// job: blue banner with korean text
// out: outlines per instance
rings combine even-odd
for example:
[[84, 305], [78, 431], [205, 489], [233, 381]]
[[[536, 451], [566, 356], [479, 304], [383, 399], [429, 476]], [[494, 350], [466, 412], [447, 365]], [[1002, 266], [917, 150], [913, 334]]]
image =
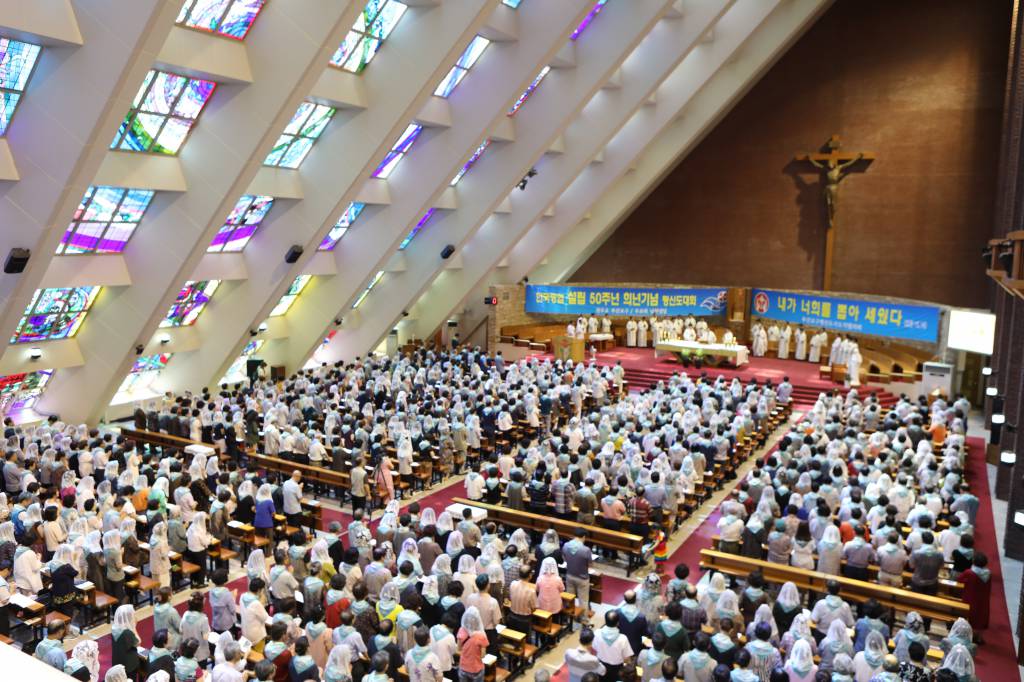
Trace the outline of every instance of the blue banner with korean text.
[[810, 295], [771, 290], [753, 289], [751, 311], [753, 315], [810, 327], [818, 327], [842, 333], [864, 334], [901, 339], [934, 343], [938, 340], [941, 310], [937, 307], [840, 298], [824, 295]]
[[726, 314], [727, 290], [723, 288], [650, 288], [575, 286], [569, 285], [526, 285], [525, 312], [533, 313], [581, 315], [585, 314], [619, 316], [713, 316]]

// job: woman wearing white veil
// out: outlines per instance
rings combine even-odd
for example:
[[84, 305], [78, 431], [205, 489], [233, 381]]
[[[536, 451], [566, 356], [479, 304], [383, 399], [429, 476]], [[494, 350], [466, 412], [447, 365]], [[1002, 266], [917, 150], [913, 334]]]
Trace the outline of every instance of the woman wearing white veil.
[[481, 660], [488, 646], [488, 641], [479, 610], [475, 606], [471, 606], [466, 609], [461, 620], [461, 626], [457, 634], [457, 638], [462, 654], [459, 665], [459, 679], [469, 679], [474, 680], [482, 678], [484, 668]]
[[820, 666], [827, 669], [832, 668], [834, 659], [841, 654], [851, 657], [854, 655], [854, 647], [845, 624], [841, 619], [836, 619], [830, 624], [826, 636], [819, 644]]
[[403, 541], [396, 565], [400, 567], [407, 560], [413, 565], [413, 575], [419, 577], [423, 575], [423, 569], [420, 561], [418, 545], [415, 539], [411, 538], [407, 538]]
[[431, 507], [426, 507], [421, 512], [419, 522], [420, 529], [423, 530], [430, 526], [436, 526], [437, 520], [437, 516], [435, 510]]
[[475, 560], [470, 554], [463, 554], [458, 563], [457, 572], [453, 574], [453, 579], [457, 580], [463, 584], [464, 590], [461, 600], [465, 605], [470, 597], [477, 592], [475, 582], [477, 574], [476, 569]]
[[187, 550], [186, 555], [191, 561], [199, 566], [200, 570], [193, 574], [193, 586], [201, 587], [205, 583], [207, 550], [212, 540], [207, 528], [207, 513], [198, 511], [194, 516], [186, 532], [187, 544]]
[[814, 682], [817, 671], [817, 667], [814, 662], [813, 652], [811, 646], [806, 640], [800, 639], [794, 644], [784, 668], [789, 675], [789, 682]]
[[431, 570], [431, 575], [437, 578], [438, 590], [441, 595], [447, 595], [447, 589], [453, 576], [453, 572], [451, 566], [451, 557], [445, 553], [441, 553], [435, 560]]
[[74, 677], [77, 670], [84, 670], [86, 674], [82, 679], [92, 682], [97, 682], [99, 674], [99, 648], [95, 640], [87, 639], [79, 642], [75, 645], [65, 667], [64, 672]]
[[167, 528], [166, 523], [161, 521], [153, 525], [150, 540], [149, 562], [151, 576], [162, 587], [171, 587], [171, 574], [170, 548], [167, 537]]
[[352, 652], [350, 647], [346, 644], [337, 644], [330, 651], [323, 673], [323, 682], [352, 682], [352, 675], [351, 662]]
[[866, 637], [864, 650], [855, 654], [853, 661], [855, 678], [856, 682], [869, 682], [877, 673], [881, 672], [885, 657], [888, 653], [885, 637], [878, 630], [872, 630]]
[[463, 553], [464, 549], [463, 536], [461, 531], [455, 530], [449, 534], [445, 549], [446, 554], [450, 556], [454, 560], [460, 557]]
[[969, 650], [963, 644], [956, 644], [945, 656], [939, 669], [947, 669], [953, 672], [956, 676], [958, 682], [977, 682], [974, 660]]
[[111, 661], [114, 666], [123, 666], [124, 671], [133, 678], [139, 666], [139, 659], [137, 648], [141, 644], [136, 625], [136, 615], [133, 605], [125, 604], [118, 607], [114, 614], [112, 625]]
[[104, 678], [104, 682], [129, 682], [129, 676], [124, 665], [119, 664], [113, 666], [106, 671]]

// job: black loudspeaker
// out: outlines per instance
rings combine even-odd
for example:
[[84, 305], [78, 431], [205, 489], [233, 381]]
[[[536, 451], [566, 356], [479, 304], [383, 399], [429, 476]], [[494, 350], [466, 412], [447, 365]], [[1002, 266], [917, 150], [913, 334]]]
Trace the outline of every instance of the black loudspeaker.
[[448, 259], [455, 251], [455, 247], [450, 244], [445, 246], [443, 250], [441, 251], [440, 255], [442, 259]]
[[17, 274], [23, 272], [29, 259], [31, 253], [29, 249], [19, 248], [12, 248], [4, 264], [4, 273], [9, 274]]
[[300, 258], [303, 253], [303, 247], [299, 245], [293, 245], [289, 250], [286, 255], [285, 260], [286, 263], [293, 264]]

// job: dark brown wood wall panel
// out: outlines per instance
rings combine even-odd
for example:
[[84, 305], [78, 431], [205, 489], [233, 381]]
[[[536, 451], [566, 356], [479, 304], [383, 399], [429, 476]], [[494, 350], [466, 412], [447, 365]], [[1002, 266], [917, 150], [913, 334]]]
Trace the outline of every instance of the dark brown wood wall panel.
[[875, 152], [878, 156], [865, 173], [855, 173], [842, 183], [833, 289], [923, 299], [955, 305], [988, 307], [992, 291], [979, 264], [981, 247], [992, 233], [1011, 11], [1010, 1], [914, 0], [838, 0], [725, 118], [572, 276], [571, 281], [655, 281], [799, 288], [820, 288], [826, 220], [817, 175], [791, 160], [795, 153], [816, 150], [834, 132], [843, 138], [843, 149]]

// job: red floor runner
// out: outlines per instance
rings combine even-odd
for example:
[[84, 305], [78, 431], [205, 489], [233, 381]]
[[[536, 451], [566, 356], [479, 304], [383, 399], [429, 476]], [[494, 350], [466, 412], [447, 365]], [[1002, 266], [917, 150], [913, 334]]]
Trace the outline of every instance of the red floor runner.
[[987, 555], [992, 575], [991, 601], [989, 605], [990, 627], [983, 633], [985, 644], [979, 647], [975, 658], [976, 670], [979, 681], [1000, 680], [1006, 682], [1020, 678], [1012, 632], [1012, 628], [1004, 591], [1003, 578], [991, 502], [992, 498], [988, 483], [984, 438], [967, 438], [969, 454], [966, 464], [966, 474], [975, 494], [982, 501], [975, 522], [975, 547]]

